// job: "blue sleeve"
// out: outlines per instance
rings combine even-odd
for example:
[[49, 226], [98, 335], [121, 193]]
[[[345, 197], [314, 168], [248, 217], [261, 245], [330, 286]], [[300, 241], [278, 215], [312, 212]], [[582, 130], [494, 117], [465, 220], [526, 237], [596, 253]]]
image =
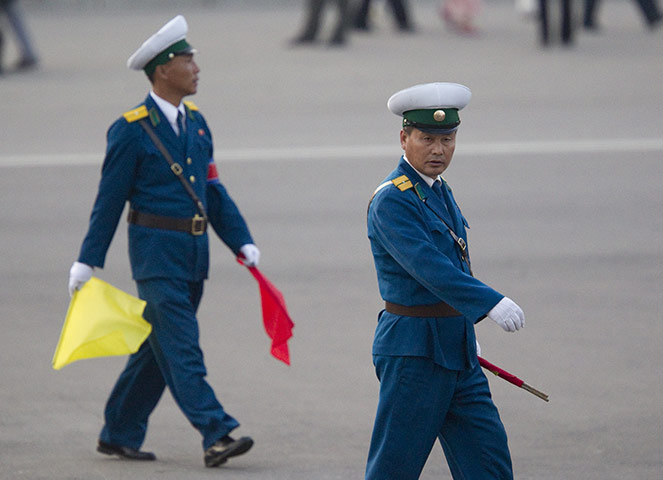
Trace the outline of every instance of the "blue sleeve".
[[137, 125], [127, 123], [124, 119], [120, 119], [112, 125], [107, 134], [107, 150], [102, 169], [97, 196], [91, 214], [88, 231], [82, 245], [78, 261], [93, 266], [100, 267], [104, 266], [106, 254], [133, 186], [134, 182], [138, 153], [137, 149], [138, 135]]
[[214, 230], [223, 242], [232, 250], [235, 255], [239, 254], [240, 247], [248, 243], [254, 243], [247, 225], [237, 206], [219, 179], [217, 168], [214, 159], [214, 153], [211, 133], [204, 118], [200, 113], [196, 111], [196, 117], [201, 123], [209, 139], [206, 152], [209, 156], [206, 189], [206, 202], [208, 219]]
[[254, 243], [246, 223], [238, 208], [223, 185], [219, 181], [208, 183], [207, 190], [207, 203], [208, 217], [213, 228], [222, 241], [232, 250], [235, 255], [239, 254], [240, 247], [248, 243]]

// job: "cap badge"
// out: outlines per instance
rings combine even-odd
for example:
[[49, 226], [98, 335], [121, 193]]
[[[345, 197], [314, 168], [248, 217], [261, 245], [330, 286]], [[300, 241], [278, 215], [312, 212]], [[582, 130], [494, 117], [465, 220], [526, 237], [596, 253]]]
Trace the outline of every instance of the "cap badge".
[[441, 122], [445, 120], [446, 114], [443, 110], [436, 110], [433, 115], [434, 120], [438, 122]]

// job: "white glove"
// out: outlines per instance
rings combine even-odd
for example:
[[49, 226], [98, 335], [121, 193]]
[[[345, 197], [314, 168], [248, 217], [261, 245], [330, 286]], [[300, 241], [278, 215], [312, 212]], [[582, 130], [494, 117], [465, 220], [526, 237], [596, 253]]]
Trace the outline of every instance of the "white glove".
[[255, 267], [258, 265], [260, 257], [260, 252], [258, 248], [253, 244], [244, 244], [240, 249], [241, 257], [245, 266], [250, 267]]
[[68, 288], [70, 296], [73, 296], [74, 292], [79, 289], [92, 277], [93, 273], [93, 268], [86, 264], [75, 261], [70, 269], [69, 284]]
[[517, 304], [507, 297], [504, 297], [487, 315], [490, 319], [494, 321], [504, 330], [508, 332], [514, 332], [524, 327], [525, 320], [523, 311]]
[[478, 340], [474, 340], [476, 341], [476, 350], [477, 356], [481, 356], [481, 348], [479, 343]]

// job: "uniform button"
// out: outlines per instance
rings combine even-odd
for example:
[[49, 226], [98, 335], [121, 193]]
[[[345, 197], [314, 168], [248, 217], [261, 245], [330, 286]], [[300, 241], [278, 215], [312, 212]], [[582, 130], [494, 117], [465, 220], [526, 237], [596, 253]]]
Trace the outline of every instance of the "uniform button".
[[191, 165], [192, 164], [192, 160], [189, 156], [189, 158], [187, 158], [187, 164]]
[[193, 175], [189, 177], [190, 182], [193, 183], [194, 183], [196, 179], [195, 180], [195, 175], [194, 177]]

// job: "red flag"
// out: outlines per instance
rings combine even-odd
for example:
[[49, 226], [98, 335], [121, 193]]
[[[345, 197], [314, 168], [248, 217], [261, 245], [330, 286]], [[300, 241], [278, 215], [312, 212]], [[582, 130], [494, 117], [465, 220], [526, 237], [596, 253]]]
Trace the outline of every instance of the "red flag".
[[[292, 337], [292, 329], [294, 325], [287, 311], [284, 298], [281, 292], [259, 271], [257, 267], [247, 267], [258, 283], [260, 291], [264, 326], [267, 334], [272, 339], [271, 354], [275, 357], [290, 366], [289, 352], [287, 343], [288, 339]], [[242, 259], [237, 259], [241, 263]]]

